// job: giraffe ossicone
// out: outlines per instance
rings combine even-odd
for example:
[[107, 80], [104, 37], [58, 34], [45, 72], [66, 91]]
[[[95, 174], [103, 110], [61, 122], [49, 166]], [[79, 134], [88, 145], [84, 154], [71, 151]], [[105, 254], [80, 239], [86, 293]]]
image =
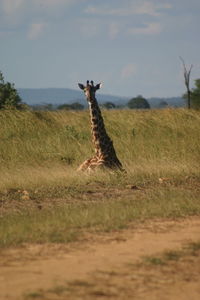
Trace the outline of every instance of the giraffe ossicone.
[[89, 171], [97, 168], [98, 167], [102, 167], [124, 171], [123, 167], [116, 154], [112, 141], [108, 135], [106, 131], [103, 118], [97, 101], [95, 95], [96, 91], [102, 87], [101, 83], [94, 85], [95, 82], [87, 80], [86, 85], [78, 83], [79, 88], [83, 90], [89, 105], [91, 124], [92, 138], [95, 149], [95, 154], [93, 158], [88, 159], [81, 164], [78, 170], [87, 170]]

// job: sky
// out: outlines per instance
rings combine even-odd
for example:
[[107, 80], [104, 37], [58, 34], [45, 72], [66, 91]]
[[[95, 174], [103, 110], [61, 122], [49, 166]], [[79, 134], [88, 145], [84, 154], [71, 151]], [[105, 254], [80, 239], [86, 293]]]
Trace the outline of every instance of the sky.
[[3, 73], [5, 80], [14, 83], [16, 88], [42, 88], [57, 87], [78, 89], [77, 82], [85, 83], [87, 79], [104, 83], [100, 93], [131, 97], [139, 95], [146, 97], [166, 97], [181, 96], [185, 91], [182, 62], [180, 61], [180, 55], [184, 60], [188, 69], [192, 63], [191, 82], [191, 87], [194, 87], [194, 80], [200, 77], [200, 40], [199, 36], [200, 20], [200, 0], [80, 0], [0, 0], [0, 69]]

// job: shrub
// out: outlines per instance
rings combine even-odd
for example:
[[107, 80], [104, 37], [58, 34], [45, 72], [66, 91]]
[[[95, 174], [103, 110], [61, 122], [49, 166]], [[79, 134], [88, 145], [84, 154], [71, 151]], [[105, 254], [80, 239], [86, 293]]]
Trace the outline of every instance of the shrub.
[[130, 109], [149, 109], [150, 107], [150, 106], [147, 100], [141, 96], [140, 95], [135, 98], [133, 98], [127, 103], [129, 104], [127, 104]]
[[2, 72], [0, 72], [0, 109], [11, 108], [21, 109], [24, 108], [24, 104], [21, 101], [21, 99], [17, 91], [14, 87], [14, 84], [12, 84], [9, 82], [5, 82], [4, 79]]

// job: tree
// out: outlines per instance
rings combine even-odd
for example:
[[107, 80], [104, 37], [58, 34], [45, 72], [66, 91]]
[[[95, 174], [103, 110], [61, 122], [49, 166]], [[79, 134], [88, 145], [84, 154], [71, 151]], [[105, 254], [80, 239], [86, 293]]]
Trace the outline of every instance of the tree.
[[[195, 82], [195, 86], [197, 86], [190, 91], [191, 104], [191, 108], [198, 109], [200, 109], [200, 79], [196, 79]], [[185, 94], [184, 93], [183, 98], [187, 99], [187, 94]]]
[[110, 102], [105, 102], [105, 104], [104, 102], [102, 106], [107, 109], [111, 109], [116, 108], [116, 105], [114, 103]]
[[150, 105], [147, 100], [140, 95], [139, 95], [136, 97], [131, 99], [127, 104], [127, 106], [131, 109], [149, 109], [150, 107]]
[[193, 65], [190, 66], [189, 70], [187, 70], [185, 63], [182, 57], [180, 57], [180, 59], [182, 62], [184, 70], [184, 76], [185, 84], [187, 91], [187, 105], [189, 110], [191, 106], [191, 98], [190, 83], [190, 76]]
[[169, 104], [165, 101], [163, 100], [159, 103], [159, 107], [162, 108], [166, 108], [168, 105]]
[[71, 110], [83, 110], [84, 108], [85, 107], [81, 104], [77, 102], [75, 102], [71, 104], [63, 104], [59, 106], [58, 105], [58, 109]]
[[53, 104], [49, 103], [45, 104], [33, 105], [30, 107], [34, 110], [39, 111], [37, 110], [42, 111], [53, 111], [54, 109], [54, 108]]
[[78, 102], [75, 102], [70, 105], [70, 106], [72, 110], [83, 110], [84, 109], [84, 105], [83, 105]]
[[0, 109], [7, 108], [13, 108], [22, 109], [24, 105], [22, 104], [20, 96], [19, 96], [17, 91], [14, 87], [14, 84], [12, 84], [9, 82], [5, 82], [4, 79], [2, 72], [0, 70]]
[[63, 105], [59, 105], [58, 108], [60, 110], [70, 110], [71, 108], [70, 109], [70, 104], [61, 104]]

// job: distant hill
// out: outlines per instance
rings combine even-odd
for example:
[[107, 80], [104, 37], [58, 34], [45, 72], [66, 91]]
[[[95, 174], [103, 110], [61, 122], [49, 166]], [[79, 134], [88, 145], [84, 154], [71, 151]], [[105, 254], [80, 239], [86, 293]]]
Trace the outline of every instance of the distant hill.
[[[20, 88], [19, 87], [18, 92], [23, 101], [24, 102], [30, 105], [52, 104], [56, 106], [63, 104], [70, 104], [74, 102], [78, 102], [86, 106], [86, 101], [83, 92], [76, 90], [64, 88], [53, 88], [31, 89], [26, 89]], [[124, 97], [110, 95], [106, 95], [98, 93], [98, 102], [100, 103], [109, 102], [107, 101], [112, 102], [119, 105], [124, 105], [128, 102], [128, 98]]]
[[[44, 88], [34, 89], [26, 88], [28, 89], [18, 88], [18, 92], [23, 101], [29, 105], [36, 106], [38, 105], [51, 104], [56, 107], [62, 104], [70, 104], [74, 102], [78, 102], [87, 107], [86, 101], [84, 95], [82, 91], [65, 88]], [[181, 97], [163, 98], [158, 98], [148, 98], [147, 100], [152, 108], [160, 108], [162, 102], [166, 102], [168, 106], [175, 107], [181, 107], [185, 106], [185, 102]], [[98, 102], [101, 104], [107, 102], [112, 102], [117, 105], [125, 106], [131, 97], [123, 97], [111, 95], [106, 95], [99, 92], [98, 95]]]
[[179, 97], [164, 98], [160, 98], [154, 97], [156, 98], [149, 98], [147, 99], [151, 107], [152, 108], [156, 108], [161, 107], [161, 103], [164, 102], [166, 102], [169, 107], [184, 107], [185, 105], [185, 100], [183, 98]]

